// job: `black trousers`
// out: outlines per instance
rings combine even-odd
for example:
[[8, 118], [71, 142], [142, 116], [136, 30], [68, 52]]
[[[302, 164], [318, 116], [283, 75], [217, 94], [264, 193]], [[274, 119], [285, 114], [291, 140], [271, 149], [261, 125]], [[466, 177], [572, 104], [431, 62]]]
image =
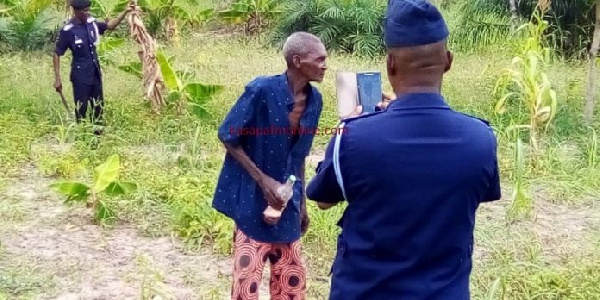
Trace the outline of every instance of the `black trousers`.
[[103, 110], [104, 101], [103, 96], [102, 80], [95, 80], [94, 84], [88, 84], [73, 82], [73, 88], [74, 100], [76, 107], [76, 119], [78, 123], [84, 118], [86, 118], [88, 114], [88, 106], [92, 108], [93, 113], [90, 114], [90, 121], [94, 124], [102, 124]]

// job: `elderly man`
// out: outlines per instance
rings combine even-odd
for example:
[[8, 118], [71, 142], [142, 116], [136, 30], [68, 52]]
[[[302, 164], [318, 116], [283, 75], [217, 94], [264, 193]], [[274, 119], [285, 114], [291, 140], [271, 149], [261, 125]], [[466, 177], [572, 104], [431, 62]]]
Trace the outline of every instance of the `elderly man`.
[[325, 209], [345, 200], [348, 205], [339, 224], [343, 228], [337, 242], [337, 252], [332, 268], [331, 299], [349, 300], [358, 299], [440, 299], [469, 300], [469, 278], [472, 267], [473, 235], [476, 210], [481, 203], [500, 199], [501, 195], [496, 152], [496, 137], [487, 122], [455, 111], [449, 107], [441, 93], [443, 74], [450, 69], [453, 57], [446, 47], [448, 29], [438, 10], [425, 0], [390, 0], [385, 22], [385, 41], [387, 48], [387, 70], [389, 79], [397, 98], [389, 103], [386, 110], [345, 120], [340, 126], [346, 126], [345, 134], [334, 137], [326, 152], [324, 161], [319, 164], [316, 175], [307, 187], [307, 197], [318, 202], [320, 208]]
[[[246, 85], [245, 90], [226, 117], [219, 129], [218, 134], [227, 151], [224, 164], [217, 184], [212, 207], [235, 221], [234, 244], [234, 262], [232, 299], [257, 299], [264, 265], [268, 259], [271, 265], [270, 294], [272, 298], [293, 299], [303, 299], [306, 287], [305, 267], [301, 259], [300, 239], [309, 224], [304, 193], [305, 179], [305, 161], [313, 142], [313, 134], [297, 134], [300, 128], [316, 128], [322, 109], [322, 97], [318, 90], [310, 84], [311, 81], [322, 82], [326, 69], [326, 49], [319, 38], [309, 33], [297, 32], [289, 36], [283, 48], [287, 69], [284, 73], [272, 76], [259, 76]], [[291, 175], [298, 178], [293, 187], [293, 196], [285, 208], [277, 189]], [[268, 206], [284, 210], [279, 220], [275, 223], [263, 218], [263, 212]]]

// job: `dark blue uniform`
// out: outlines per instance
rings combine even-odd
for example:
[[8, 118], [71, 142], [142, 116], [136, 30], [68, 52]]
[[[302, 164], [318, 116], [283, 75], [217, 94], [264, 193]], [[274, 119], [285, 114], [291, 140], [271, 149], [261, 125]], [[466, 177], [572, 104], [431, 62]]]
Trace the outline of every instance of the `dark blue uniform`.
[[406, 94], [391, 103], [387, 110], [348, 120], [338, 140], [334, 137], [326, 152], [324, 161], [319, 164], [316, 175], [307, 187], [307, 197], [312, 200], [328, 203], [347, 201], [348, 205], [339, 224], [343, 228], [338, 240], [336, 256], [332, 268], [332, 282], [330, 299], [342, 300], [365, 299], [435, 299], [469, 300], [469, 278], [472, 266], [473, 238], [476, 211], [481, 202], [500, 199], [501, 195], [496, 152], [496, 139], [492, 130], [485, 121], [453, 111], [440, 94]]
[[100, 36], [107, 30], [107, 23], [103, 22], [98, 22], [94, 18], [90, 18], [84, 23], [74, 18], [61, 28], [56, 44], [55, 53], [60, 56], [64, 55], [67, 49], [71, 50], [73, 56], [71, 66], [70, 79], [73, 85], [73, 91], [76, 107], [77, 105], [76, 113], [78, 122], [87, 115], [88, 102], [92, 104], [94, 108], [93, 120], [100, 121], [102, 116], [103, 94], [102, 79], [101, 70], [97, 53], [96, 48], [100, 40]]

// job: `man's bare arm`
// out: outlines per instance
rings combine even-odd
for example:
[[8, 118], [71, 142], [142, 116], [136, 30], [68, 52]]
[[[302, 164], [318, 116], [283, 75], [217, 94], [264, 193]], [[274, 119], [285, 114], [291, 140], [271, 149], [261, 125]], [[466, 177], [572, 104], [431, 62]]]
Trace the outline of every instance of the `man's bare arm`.
[[257, 183], [259, 183], [265, 175], [248, 156], [240, 146], [234, 147], [228, 143], [224, 143], [224, 145], [229, 154], [231, 154], [237, 162], [241, 164], [244, 168]]
[[250, 175], [257, 183], [262, 190], [265, 197], [270, 206], [278, 210], [282, 208], [283, 202], [277, 193], [277, 187], [281, 184], [265, 174], [256, 165], [248, 156], [240, 146], [234, 147], [227, 143], [223, 143], [227, 151]]
[[54, 70], [55, 80], [54, 86], [57, 92], [61, 92], [62, 90], [62, 82], [60, 72], [60, 57], [56, 54], [54, 54], [53, 59], [53, 66]]
[[111, 19], [107, 24], [107, 30], [113, 30], [121, 24], [121, 23], [124, 19], [126, 15], [130, 10], [128, 9], [119, 14], [115, 19]]

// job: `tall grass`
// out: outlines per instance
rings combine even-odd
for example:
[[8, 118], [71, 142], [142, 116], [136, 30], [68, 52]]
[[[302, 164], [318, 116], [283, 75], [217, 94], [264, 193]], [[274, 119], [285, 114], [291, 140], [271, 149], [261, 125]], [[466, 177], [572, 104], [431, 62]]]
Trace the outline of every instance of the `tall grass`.
[[[97, 150], [90, 149], [88, 129], [78, 126], [67, 132], [60, 100], [52, 88], [51, 58], [43, 53], [17, 54], [0, 58], [0, 90], [8, 92], [0, 94], [0, 163], [13, 169], [26, 162], [32, 163], [57, 180], [63, 177], [75, 178], [89, 176], [85, 170], [101, 163], [112, 154], [119, 154], [123, 165], [121, 179], [138, 183], [139, 191], [128, 200], [110, 202], [121, 221], [136, 224], [145, 234], [157, 236], [175, 233], [191, 248], [210, 247], [218, 254], [229, 255], [233, 223], [211, 208], [212, 196], [225, 152], [216, 135], [216, 129], [247, 83], [257, 75], [283, 73], [284, 63], [281, 53], [252, 40], [198, 36], [185, 39], [179, 47], [163, 47], [167, 56], [175, 54], [174, 68], [195, 70], [192, 80], [224, 86], [224, 90], [205, 104], [214, 117], [203, 121], [189, 114], [178, 115], [175, 109], [168, 109], [160, 116], [153, 114], [142, 98], [139, 79], [111, 66], [104, 66], [107, 130]], [[516, 174], [514, 167], [514, 137], [504, 133], [512, 121], [510, 115], [495, 115], [492, 93], [496, 80], [511, 58], [500, 52], [494, 56], [459, 55], [444, 82], [444, 93], [450, 105], [458, 110], [490, 120], [498, 135], [500, 148], [499, 157], [502, 178], [507, 190], [511, 191], [511, 179], [518, 175], [536, 188], [535, 199], [559, 203], [585, 203], [582, 195], [598, 193], [598, 136], [584, 130], [578, 118], [582, 90], [577, 87], [584, 70], [580, 66], [558, 62], [548, 67], [548, 77], [557, 87], [557, 95], [561, 100], [555, 128], [548, 132], [553, 138], [547, 141], [549, 151], [543, 154], [540, 172], [533, 177], [530, 173]], [[599, 258], [557, 257], [546, 253], [554, 247], [535, 235], [527, 224], [506, 225], [503, 216], [509, 204], [505, 201], [494, 210], [486, 206], [478, 218], [476, 248], [483, 253], [476, 259], [472, 284], [474, 299], [591, 299], [600, 295], [596, 283], [600, 277]], [[343, 206], [322, 213], [310, 202], [311, 227], [303, 239], [310, 270], [310, 296], [317, 299], [327, 297], [327, 277], [339, 228], [335, 225], [343, 213]], [[337, 124], [334, 83], [336, 71], [346, 69], [373, 69], [382, 71], [385, 90], [389, 90], [383, 57], [366, 61], [352, 56], [332, 55], [324, 83], [317, 85], [324, 96], [324, 108], [320, 123], [323, 128]], [[111, 55], [117, 66], [136, 59], [135, 46], [126, 44]], [[314, 145], [314, 153], [321, 153], [331, 137], [317, 135]], [[314, 176], [314, 166], [308, 166], [307, 178]], [[62, 69], [68, 70], [69, 59], [64, 59]], [[71, 95], [70, 86], [65, 83], [65, 95]], [[181, 162], [194, 157], [194, 165]], [[82, 168], [71, 167], [78, 162]]]

